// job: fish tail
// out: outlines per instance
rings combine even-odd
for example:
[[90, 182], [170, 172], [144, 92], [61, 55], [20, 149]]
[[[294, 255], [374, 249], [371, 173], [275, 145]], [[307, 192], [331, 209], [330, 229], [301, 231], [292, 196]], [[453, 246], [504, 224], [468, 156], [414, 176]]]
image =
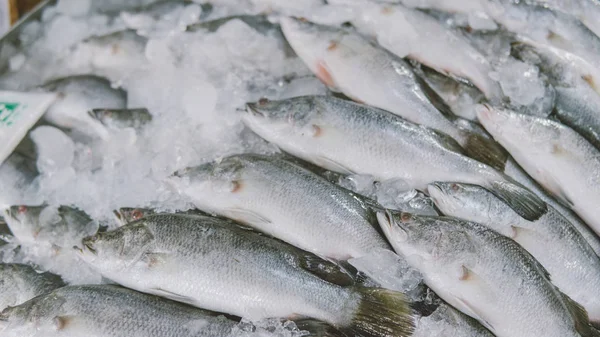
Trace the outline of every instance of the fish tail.
[[361, 300], [350, 325], [346, 327], [344, 332], [348, 335], [360, 337], [378, 337], [389, 336], [400, 337], [411, 336], [415, 328], [415, 322], [414, 313], [408, 300], [404, 294], [390, 290], [378, 288], [368, 288], [356, 287], [357, 292], [361, 295]]
[[308, 318], [306, 319], [296, 320], [294, 321], [299, 330], [306, 331], [308, 332], [307, 337], [352, 337], [348, 336], [333, 326], [325, 322], [314, 319]]
[[520, 184], [507, 177], [507, 181], [492, 181], [487, 188], [492, 193], [510, 207], [523, 218], [529, 221], [534, 221], [538, 219], [548, 211], [547, 204], [536, 195], [536, 194]]

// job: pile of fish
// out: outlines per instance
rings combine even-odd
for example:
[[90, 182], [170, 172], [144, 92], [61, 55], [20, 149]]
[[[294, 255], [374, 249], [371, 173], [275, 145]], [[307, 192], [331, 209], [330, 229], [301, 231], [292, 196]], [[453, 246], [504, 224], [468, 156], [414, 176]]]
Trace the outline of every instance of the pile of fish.
[[302, 336], [423, 337], [600, 337], [600, 81], [600, 3], [594, 0], [328, 0], [116, 1], [62, 0], [47, 3], [39, 17], [23, 23], [15, 38], [0, 41], [0, 90], [56, 94], [56, 100], [0, 168], [0, 242], [0, 335], [12, 337], [57, 336], [84, 337], [298, 337]]

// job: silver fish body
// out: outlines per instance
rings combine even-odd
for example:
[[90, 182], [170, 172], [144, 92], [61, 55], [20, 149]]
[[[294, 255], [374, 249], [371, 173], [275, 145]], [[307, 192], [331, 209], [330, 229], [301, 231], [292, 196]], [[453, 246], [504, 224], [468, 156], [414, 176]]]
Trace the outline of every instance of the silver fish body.
[[452, 139], [433, 130], [414, 124], [385, 111], [331, 97], [319, 96], [304, 96], [281, 101], [262, 101], [256, 104], [248, 104], [248, 112], [244, 117], [245, 124], [256, 133], [287, 152], [330, 170], [346, 173], [369, 174], [379, 180], [398, 178], [404, 180], [409, 188], [424, 189], [429, 182], [444, 181], [441, 177], [486, 186], [511, 203], [519, 203], [515, 207], [521, 209], [521, 214], [530, 219], [538, 218], [544, 211], [544, 205], [533, 193], [513, 183], [511, 179], [490, 167], [461, 154], [461, 149]]
[[166, 336], [191, 337], [221, 337], [230, 335], [237, 323], [214, 313], [195, 308], [179, 303], [112, 285], [86, 285], [84, 286], [68, 286], [31, 300], [18, 306], [6, 309], [0, 315], [0, 322], [4, 327], [3, 334], [12, 337], [51, 337], [55, 336], [82, 337], [162, 337]]
[[377, 214], [381, 226], [396, 250], [407, 258], [408, 262], [423, 273], [425, 282], [444, 300], [460, 310], [478, 320], [498, 337], [569, 336], [575, 337], [591, 335], [588, 319], [584, 309], [564, 295], [551, 282], [544, 269], [537, 261], [515, 242], [481, 225], [455, 218], [415, 216], [407, 213], [394, 214], [388, 212]]
[[596, 233], [600, 233], [600, 213], [597, 206], [600, 201], [600, 151], [573, 130], [557, 122], [542, 118], [518, 114], [507, 110], [486, 107], [478, 110], [479, 120], [488, 131], [508, 150], [519, 165], [526, 171], [541, 185], [556, 197], [574, 210]]
[[474, 319], [464, 314], [447, 304], [442, 302], [434, 312], [428, 316], [419, 318], [413, 337], [433, 337], [459, 336], [482, 337], [493, 337], [493, 334]]
[[139, 130], [152, 121], [152, 116], [147, 109], [143, 108], [132, 109], [103, 108], [101, 109], [93, 109], [88, 112], [91, 117], [101, 122], [104, 126], [118, 128], [127, 128], [127, 127]]
[[[549, 206], [548, 212], [533, 223], [522, 218], [507, 205], [482, 187], [472, 185], [442, 182], [438, 182], [429, 186], [428, 190], [439, 209], [446, 215], [460, 218], [482, 224], [514, 240], [529, 252], [550, 274], [552, 281], [560, 290], [579, 303], [586, 309], [591, 320], [600, 322], [600, 298], [592, 294], [600, 292], [600, 259], [573, 225], [557, 211]], [[547, 247], [553, 247], [550, 252]]]
[[218, 161], [180, 171], [171, 182], [199, 208], [208, 212], [228, 217], [247, 224], [261, 231], [318, 255], [338, 260], [360, 257], [378, 248], [390, 248], [375, 228], [376, 222], [375, 215], [358, 196], [295, 164], [280, 158], [254, 154], [233, 155]]
[[28, 265], [20, 264], [10, 264], [0, 263], [0, 310], [23, 303], [33, 298], [50, 292], [65, 285], [61, 278], [58, 276], [47, 272], [43, 273], [38, 272]]
[[[133, 289], [162, 296], [208, 309], [257, 320], [269, 317], [289, 317], [293, 315], [300, 315], [325, 321], [341, 329], [349, 329], [355, 333], [370, 331], [376, 336], [398, 335], [407, 337], [413, 329], [413, 322], [409, 310], [402, 294], [381, 289], [348, 288], [326, 281], [335, 279], [339, 284], [352, 285], [352, 278], [337, 266], [314, 255], [224, 220], [208, 217], [173, 214], [158, 214], [143, 218], [111, 232], [99, 233], [82, 241], [81, 258], [111, 280]], [[374, 298], [385, 302], [373, 303]]]

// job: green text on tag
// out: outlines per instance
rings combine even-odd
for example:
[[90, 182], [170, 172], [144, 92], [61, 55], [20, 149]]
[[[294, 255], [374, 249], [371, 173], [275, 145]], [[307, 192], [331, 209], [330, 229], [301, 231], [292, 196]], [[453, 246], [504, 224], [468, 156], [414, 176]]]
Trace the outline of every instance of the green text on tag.
[[11, 126], [17, 119], [20, 113], [26, 106], [18, 103], [0, 102], [0, 126]]

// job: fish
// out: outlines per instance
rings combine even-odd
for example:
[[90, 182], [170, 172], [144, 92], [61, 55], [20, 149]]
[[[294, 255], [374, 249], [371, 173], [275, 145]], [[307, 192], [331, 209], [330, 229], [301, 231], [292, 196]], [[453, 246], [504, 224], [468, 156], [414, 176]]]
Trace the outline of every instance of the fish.
[[[566, 294], [585, 308], [591, 321], [600, 322], [600, 301], [594, 296], [588, 295], [600, 291], [600, 259], [582, 236], [570, 222], [549, 205], [547, 213], [534, 222], [524, 220], [507, 205], [480, 186], [447, 182], [437, 182], [429, 185], [428, 190], [430, 195], [438, 207], [445, 215], [479, 223], [503, 235], [512, 239], [524, 248], [550, 273], [553, 283]], [[552, 247], [551, 253], [547, 247]]]
[[394, 213], [388, 211], [377, 214], [382, 229], [397, 252], [406, 257], [408, 262], [422, 273], [426, 284], [445, 301], [462, 312], [476, 319], [497, 337], [572, 336], [592, 336], [587, 314], [584, 309], [553, 285], [547, 272], [532, 256], [514, 241], [482, 225], [457, 218], [418, 216], [407, 213]]
[[485, 186], [508, 203], [525, 218], [532, 220], [539, 218], [546, 210], [545, 205], [536, 195], [493, 168], [463, 155], [461, 148], [453, 139], [436, 131], [410, 122], [386, 111], [329, 96], [303, 96], [279, 101], [260, 100], [256, 103], [247, 104], [247, 110], [242, 119], [245, 125], [260, 136], [288, 153], [330, 170], [348, 174], [371, 174], [376, 180], [400, 179], [406, 182], [407, 188], [424, 190], [428, 183], [452, 179]]
[[307, 251], [332, 259], [344, 261], [353, 258], [361, 257], [379, 249], [391, 249], [384, 239], [378, 232], [375, 214], [369, 207], [370, 202], [366, 201], [358, 195], [336, 185], [300, 166], [286, 160], [272, 156], [253, 154], [240, 154], [226, 157], [218, 161], [178, 171], [170, 181], [179, 193], [187, 197], [197, 207], [207, 212], [231, 218]]
[[518, 57], [534, 64], [550, 77], [556, 93], [555, 108], [551, 117], [570, 127], [579, 133], [600, 150], [600, 91], [596, 83], [600, 83], [600, 75], [597, 69], [573, 56], [564, 54], [552, 48], [546, 48], [525, 43], [513, 43], [511, 52]]
[[71, 206], [62, 205], [57, 207], [45, 205], [15, 205], [7, 208], [4, 212], [6, 221], [9, 228], [17, 240], [23, 244], [50, 244], [58, 247], [69, 248], [78, 243], [82, 238], [92, 234], [98, 230], [99, 224], [83, 211]]
[[132, 128], [138, 130], [140, 130], [152, 121], [152, 116], [146, 108], [124, 109], [102, 108], [100, 109], [96, 109], [88, 110], [89, 116], [97, 120], [105, 126], [108, 127], [119, 128]]
[[161, 296], [207, 309], [256, 320], [271, 317], [307, 317], [323, 321], [349, 335], [384, 336], [408, 336], [413, 332], [414, 322], [410, 306], [404, 294], [385, 289], [356, 287], [352, 276], [336, 264], [245, 227], [221, 219], [180, 214], [158, 214], [143, 218], [112, 231], [97, 234], [83, 239], [77, 252], [83, 261], [102, 273], [103, 276], [128, 288]]
[[281, 25], [285, 36], [297, 54], [318, 78], [334, 91], [340, 92], [356, 101], [389, 111], [415, 123], [423, 125], [444, 133], [456, 140], [469, 156], [495, 167], [503, 166], [506, 152], [490, 139], [461, 126], [461, 123], [470, 123], [453, 115], [443, 100], [416, 75], [409, 64], [401, 58], [375, 45], [356, 33], [346, 30], [312, 23], [290, 18], [281, 18]]
[[0, 311], [8, 307], [16, 306], [33, 298], [50, 292], [66, 285], [60, 276], [47, 272], [40, 273], [29, 265], [12, 263], [0, 263]]
[[46, 91], [58, 93], [58, 98], [48, 109], [43, 118], [50, 123], [59, 127], [69, 129], [76, 129], [87, 134], [98, 137], [102, 139], [107, 139], [109, 135], [104, 126], [95, 119], [86, 113], [90, 110], [101, 106], [113, 109], [121, 109], [126, 107], [126, 93], [122, 90], [112, 88], [109, 81], [100, 77], [88, 75], [82, 75], [80, 76], [72, 76], [51, 81], [43, 85], [41, 88]]
[[447, 304], [442, 302], [430, 315], [418, 318], [417, 326], [413, 335], [415, 337], [431, 337], [460, 336], [483, 337], [495, 337], [492, 333], [472, 318], [464, 314]]
[[509, 151], [514, 159], [529, 175], [554, 196], [577, 213], [596, 233], [600, 233], [600, 213], [597, 206], [600, 201], [600, 151], [591, 144], [575, 131], [560, 123], [544, 118], [518, 114], [508, 110], [486, 106], [481, 106], [477, 111], [480, 122], [493, 137]]
[[[475, 48], [458, 32], [454, 31], [422, 11], [397, 4], [393, 5], [366, 2], [355, 6], [357, 13], [351, 23], [358, 31], [367, 36], [374, 36], [379, 45], [398, 56], [415, 60], [443, 74], [467, 80], [481, 90], [489, 100], [501, 101], [503, 97], [501, 86], [488, 75], [494, 70], [487, 58]], [[341, 0], [342, 4], [348, 0]]]
[[231, 335], [237, 323], [218, 314], [154, 296], [141, 293], [114, 285], [81, 285], [60, 288], [15, 307], [5, 309], [0, 315], [0, 322], [4, 327], [3, 334], [9, 336], [67, 336], [78, 337], [91, 336], [138, 337], [162, 337], [167, 336], [190, 337], [219, 337]]

